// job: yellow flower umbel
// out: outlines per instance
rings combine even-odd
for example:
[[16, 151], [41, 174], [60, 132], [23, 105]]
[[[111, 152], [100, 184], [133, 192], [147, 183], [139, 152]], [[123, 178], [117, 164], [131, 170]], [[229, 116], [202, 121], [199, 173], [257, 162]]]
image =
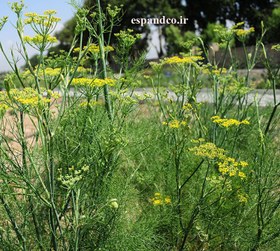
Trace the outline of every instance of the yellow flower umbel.
[[90, 102], [86, 101], [81, 102], [79, 105], [79, 106], [84, 108], [87, 107], [93, 107], [98, 105], [102, 105], [103, 104], [102, 101], [98, 101], [92, 100]]
[[[79, 47], [78, 47], [73, 50], [75, 54], [76, 53], [82, 52], [80, 53], [86, 52], [87, 56], [89, 54], [93, 56], [94, 60], [95, 59], [99, 58], [100, 54], [100, 49], [99, 45], [97, 45], [93, 43], [87, 46], [84, 46], [82, 50], [81, 51]], [[112, 46], [104, 46], [104, 52], [106, 53], [108, 53], [115, 50], [114, 49]]]
[[240, 203], [247, 203], [248, 201], [247, 195], [243, 194], [238, 194], [237, 196]]
[[0, 112], [1, 114], [7, 110], [8, 108], [8, 104], [7, 106], [4, 102], [3, 104], [0, 100]]
[[216, 146], [214, 143], [207, 142], [205, 143], [200, 145], [189, 149], [194, 155], [211, 159], [217, 159], [215, 158], [223, 159], [225, 156], [225, 150]]
[[53, 77], [57, 76], [61, 74], [61, 68], [53, 68], [47, 67], [44, 72], [44, 74], [48, 76]]
[[233, 158], [229, 157], [225, 157], [225, 158], [218, 162], [218, 168], [219, 172], [223, 175], [229, 175], [230, 177], [235, 176], [237, 176], [241, 178], [242, 179], [246, 178], [246, 174], [238, 169], [243, 167], [248, 166], [248, 163], [244, 161], [240, 161], [240, 162], [237, 161]]
[[27, 88], [21, 89], [12, 89], [7, 92], [6, 91], [2, 92], [1, 91], [0, 100], [0, 108], [1, 112], [10, 108], [17, 110], [25, 111], [30, 109], [38, 111], [38, 110], [43, 109], [54, 100], [59, 98], [60, 97], [59, 93], [48, 90], [43, 93], [44, 94], [39, 94], [35, 89], [28, 87]]
[[212, 65], [208, 66], [210, 65], [205, 65], [202, 67], [202, 71], [204, 74], [216, 76], [220, 76], [221, 74], [225, 74], [227, 73], [227, 69], [225, 68], [219, 68], [216, 66], [213, 67]]
[[215, 123], [222, 127], [228, 128], [234, 126], [244, 125], [248, 125], [250, 124], [248, 120], [245, 120], [239, 121], [235, 119], [230, 119], [222, 118], [219, 116], [213, 116], [211, 119], [213, 123]]
[[244, 26], [244, 22], [240, 22], [238, 23], [231, 28], [232, 32], [235, 33], [239, 41], [240, 40], [241, 42], [245, 42], [245, 41], [248, 37], [249, 35], [255, 31], [254, 27], [250, 27], [249, 29], [243, 29], [239, 27]]
[[173, 120], [172, 120], [168, 122], [163, 122], [162, 124], [167, 126], [172, 129], [177, 129], [183, 126], [183, 127], [187, 125], [187, 122], [185, 121], [180, 121], [176, 119], [175, 119]]
[[110, 78], [101, 79], [95, 78], [97, 79], [85, 78], [73, 78], [72, 83], [73, 86], [84, 87], [96, 88], [97, 87], [103, 87], [105, 85], [114, 86], [116, 81]]
[[48, 31], [48, 33], [52, 32], [59, 21], [61, 21], [61, 18], [55, 17], [56, 11], [54, 10], [46, 10], [43, 15], [39, 15], [39, 14], [33, 12], [25, 13], [26, 18], [24, 21], [24, 23], [32, 26], [32, 28], [36, 28], [34, 30], [39, 29], [37, 28], [43, 29]]
[[23, 39], [24, 42], [29, 44], [32, 47], [39, 50], [45, 49], [47, 47], [51, 44], [58, 42], [58, 39], [57, 41], [56, 37], [49, 35], [42, 35], [38, 34], [33, 37], [27, 36], [26, 35]]
[[150, 199], [150, 200], [154, 206], [165, 205], [169, 205], [171, 204], [171, 200], [170, 196], [162, 196], [161, 193], [157, 192], [154, 195], [154, 197]]
[[11, 89], [8, 94], [9, 98], [10, 98], [10, 102], [9, 102], [11, 107], [15, 108], [15, 104], [18, 109], [32, 108], [40, 108], [44, 106], [44, 105], [49, 103], [52, 101], [48, 98], [44, 97], [35, 90], [29, 87], [28, 87], [21, 90], [17, 89]]
[[57, 24], [61, 19], [57, 17], [55, 17], [56, 11], [52, 10], [46, 10], [43, 15], [39, 15], [36, 13], [30, 12], [32, 13], [27, 13], [25, 14], [26, 18], [24, 21], [25, 24], [30, 26], [35, 33], [36, 33], [34, 37], [28, 36], [24, 36], [23, 39], [24, 42], [29, 44], [32, 47], [36, 49], [41, 51], [45, 49], [52, 44], [57, 42], [57, 41], [56, 37], [50, 35], [54, 32], [54, 31], [57, 25]]
[[246, 174], [243, 171], [239, 170], [248, 166], [248, 163], [244, 161], [238, 161], [235, 159], [226, 155], [226, 151], [223, 149], [218, 147], [213, 143], [207, 142], [197, 146], [189, 149], [189, 151], [193, 153], [194, 155], [198, 156], [212, 160], [216, 160], [217, 162], [216, 163], [218, 170], [223, 176], [227, 175], [231, 177], [235, 176], [236, 177], [240, 177], [238, 178], [242, 179], [246, 178]]
[[199, 56], [184, 56], [186, 57], [172, 56], [174, 57], [166, 58], [164, 61], [165, 64], [193, 64], [197, 62], [198, 61], [203, 59], [203, 57]]

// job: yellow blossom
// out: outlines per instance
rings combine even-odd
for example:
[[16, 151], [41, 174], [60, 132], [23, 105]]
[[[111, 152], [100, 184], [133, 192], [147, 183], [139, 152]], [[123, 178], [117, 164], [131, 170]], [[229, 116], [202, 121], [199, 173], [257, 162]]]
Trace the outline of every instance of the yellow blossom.
[[191, 142], [194, 143], [198, 143], [205, 142], [205, 139], [203, 138], [200, 138], [196, 139], [192, 139]]
[[24, 36], [23, 41], [31, 45], [33, 44], [37, 46], [38, 45], [40, 45], [48, 43], [56, 43], [57, 41], [56, 37], [49, 35], [47, 35], [43, 36], [38, 34], [33, 37], [28, 36]]
[[187, 103], [183, 105], [183, 110], [189, 111], [193, 110], [193, 108], [191, 104], [189, 103]]
[[248, 201], [248, 200], [247, 196], [242, 194], [238, 194], [237, 196], [240, 203], [247, 203]]
[[173, 129], [177, 129], [181, 127], [182, 126], [186, 126], [187, 124], [187, 122], [185, 121], [180, 121], [176, 119], [173, 120], [169, 122], [162, 122], [162, 125], [166, 125], [170, 128]]
[[57, 13], [55, 10], [46, 10], [45, 12], [44, 10], [44, 15], [53, 15]]
[[240, 171], [238, 172], [238, 176], [242, 179], [246, 178], [246, 174], [244, 172]]
[[246, 176], [244, 172], [240, 171], [238, 167], [245, 167], [245, 162], [247, 167], [248, 163], [247, 162], [243, 161], [237, 162], [234, 158], [230, 157], [225, 157], [219, 161], [218, 164], [218, 169], [221, 174], [224, 175], [228, 174], [230, 177], [238, 175], [241, 179], [246, 178]]
[[220, 118], [220, 116], [214, 116], [212, 117], [211, 118], [212, 122], [217, 124], [223, 127], [227, 128], [233, 126], [238, 126], [242, 124], [247, 125], [249, 125], [250, 124], [248, 120], [245, 120], [239, 121], [235, 119], [232, 119]]
[[[47, 67], [46, 69], [45, 67], [44, 74], [52, 77], [55, 76], [59, 75], [61, 72], [61, 68], [53, 68]], [[43, 70], [42, 72], [41, 74], [44, 75], [42, 74], [43, 72]]]
[[204, 157], [211, 159], [219, 158], [222, 159], [225, 157], [225, 150], [221, 148], [219, 148], [213, 143], [207, 142], [198, 146], [188, 149], [192, 152], [197, 156]]
[[180, 122], [178, 120], [174, 120], [170, 122], [169, 125], [170, 128], [179, 128], [180, 126]]
[[57, 92], [55, 92], [51, 90], [47, 90], [47, 92], [48, 96], [53, 97], [51, 98], [57, 99], [61, 97], [61, 95]]
[[15, 103], [18, 107], [26, 107], [37, 108], [42, 106], [46, 104], [51, 102], [52, 101], [48, 98], [44, 97], [35, 90], [29, 87], [28, 87], [21, 90], [17, 89], [11, 89], [9, 92], [9, 97], [11, 101], [11, 107], [13, 107]]
[[244, 29], [236, 29], [234, 30], [237, 36], [241, 38], [244, 38], [255, 31], [254, 27], [252, 27], [246, 30]]
[[164, 61], [164, 63], [169, 64], [192, 64], [198, 61], [203, 59], [203, 57], [199, 56], [188, 56], [184, 57], [175, 56], [168, 58], [167, 57]]
[[165, 196], [165, 197], [160, 194], [162, 193], [156, 192], [154, 195], [154, 197], [150, 199], [150, 200], [154, 206], [163, 205], [169, 205], [171, 204], [171, 200], [170, 196]]
[[170, 196], [166, 196], [164, 200], [165, 204], [171, 204], [171, 200]]
[[0, 100], [0, 115], [3, 116], [8, 109], [10, 107], [8, 105], [4, 103], [5, 102]]
[[90, 72], [90, 69], [83, 67], [79, 66], [77, 69], [77, 72], [81, 73], [85, 73]]
[[38, 14], [34, 12], [31, 12], [23, 14], [27, 17], [33, 18], [38, 16]]
[[[205, 143], [200, 145], [189, 149], [194, 155], [207, 158], [212, 160], [216, 159], [217, 161], [217, 167], [219, 172], [223, 175], [227, 175], [231, 177], [235, 176], [239, 176], [242, 179], [246, 178], [246, 174], [238, 169], [240, 168], [247, 167], [248, 163], [244, 161], [238, 161], [234, 158], [230, 157], [227, 156], [225, 150], [216, 146], [215, 144], [208, 142]], [[197, 139], [194, 143], [200, 143]]]
[[40, 29], [43, 27], [41, 26], [50, 27], [55, 26], [60, 20], [61, 22], [61, 18], [55, 17], [52, 15], [56, 14], [56, 11], [50, 10], [44, 12], [44, 15], [38, 15], [38, 14], [33, 12], [27, 13], [25, 15], [27, 18], [24, 20], [25, 24], [29, 24], [37, 26], [39, 27], [35, 27]]
[[[94, 54], [98, 54], [100, 53], [100, 49], [99, 45], [93, 44], [88, 45], [90, 46], [85, 46], [84, 45], [83, 50], [86, 50], [87, 48], [87, 52]], [[114, 51], [114, 48], [111, 46], [104, 46], [104, 50], [105, 52], [109, 52]], [[75, 47], [74, 52], [79, 52], [80, 50], [80, 48], [76, 48]]]
[[97, 87], [101, 87], [105, 85], [114, 86], [116, 81], [110, 78], [101, 79], [95, 78], [97, 79], [85, 78], [73, 78], [72, 83], [72, 85], [76, 86], [85, 87], [89, 87], [93, 88]]
[[97, 101], [93, 100], [89, 102], [87, 101], [85, 101], [80, 103], [80, 107], [85, 107], [90, 106], [91, 107], [102, 104], [100, 101]]
[[161, 205], [162, 203], [163, 202], [159, 199], [155, 199], [154, 201], [153, 199], [153, 204], [156, 205]]
[[244, 161], [240, 161], [239, 163], [241, 167], [247, 167], [248, 165], [248, 163]]
[[160, 63], [155, 62], [151, 62], [149, 63], [151, 67], [155, 72], [159, 73], [162, 69], [163, 65], [161, 61]]

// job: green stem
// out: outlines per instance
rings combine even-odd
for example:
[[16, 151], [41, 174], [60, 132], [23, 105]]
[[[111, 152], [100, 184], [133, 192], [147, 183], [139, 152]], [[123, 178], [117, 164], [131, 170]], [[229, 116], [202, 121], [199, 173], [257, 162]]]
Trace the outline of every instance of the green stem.
[[17, 238], [22, 245], [22, 248], [24, 251], [27, 250], [26, 245], [26, 241], [17, 224], [10, 208], [6, 202], [3, 196], [1, 195], [0, 194], [0, 199], [3, 206], [4, 207], [7, 214], [11, 223], [16, 234]]
[[[100, 0], [97, 1], [99, 15], [99, 19], [98, 23], [99, 23], [100, 34], [98, 38], [99, 45], [100, 49], [100, 55], [102, 67], [102, 77], [105, 79], [107, 76], [106, 60], [105, 56], [104, 43], [104, 30], [102, 18], [102, 11], [101, 7]], [[113, 119], [113, 117], [111, 103], [109, 92], [108, 85], [104, 85], [103, 89], [105, 101], [105, 106], [109, 120], [112, 121]]]

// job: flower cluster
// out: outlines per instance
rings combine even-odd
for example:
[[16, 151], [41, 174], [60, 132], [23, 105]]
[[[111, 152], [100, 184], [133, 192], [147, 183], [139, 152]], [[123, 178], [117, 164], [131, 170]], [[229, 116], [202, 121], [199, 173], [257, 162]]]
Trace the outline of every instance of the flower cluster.
[[218, 164], [218, 169], [221, 174], [224, 175], [228, 174], [230, 177], [234, 176], [238, 176], [242, 179], [246, 178], [246, 177], [245, 173], [239, 170], [239, 167], [243, 168], [249, 165], [248, 164], [248, 163], [244, 161], [241, 161], [239, 162], [234, 159], [235, 158], [227, 157], [226, 156], [220, 160], [217, 164]]
[[183, 106], [183, 110], [188, 111], [186, 112], [193, 111], [194, 110], [193, 106], [189, 103], [185, 103]]
[[[87, 46], [84, 46], [82, 52], [86, 50], [87, 53], [90, 53], [95, 56], [99, 55], [100, 51], [100, 49], [99, 45], [93, 44], [91, 44]], [[111, 46], [104, 46], [104, 50], [105, 52], [109, 52], [114, 51], [114, 48]], [[75, 54], [76, 53], [80, 52], [80, 48], [78, 47], [74, 49]]]
[[[50, 78], [59, 76], [63, 72], [63, 68], [58, 67], [54, 68], [51, 67], [41, 68], [38, 70], [37, 71], [37, 67], [35, 67], [34, 73], [37, 77], [41, 77], [43, 78], [47, 77]], [[83, 74], [89, 73], [90, 71], [90, 69], [79, 66], [76, 70], [76, 73]], [[26, 70], [21, 74], [24, 79], [29, 78], [31, 75], [32, 77], [30, 70]], [[74, 74], [74, 70], [72, 70], [71, 73]]]
[[13, 2], [11, 5], [11, 9], [18, 15], [20, 15], [21, 12], [24, 7], [24, 1], [22, 0], [19, 2]]
[[157, 192], [153, 195], [155, 196], [150, 199], [150, 200], [154, 206], [165, 205], [169, 205], [171, 204], [171, 200], [170, 196], [162, 196], [161, 193]]
[[73, 78], [72, 83], [72, 85], [82, 87], [91, 87], [89, 88], [101, 87], [105, 85], [114, 86], [116, 81], [110, 78], [101, 79], [95, 78], [96, 79], [86, 78]]
[[120, 13], [123, 6], [124, 5], [120, 5], [120, 7], [116, 6], [112, 7], [109, 3], [106, 9], [110, 17], [111, 16], [113, 18], [114, 18]]
[[44, 12], [44, 15], [38, 15], [37, 13], [29, 12], [31, 13], [26, 13], [25, 16], [28, 17], [24, 20], [25, 24], [29, 24], [40, 25], [41, 27], [44, 26], [49, 28], [56, 25], [57, 22], [61, 21], [61, 18], [55, 17], [52, 15], [56, 14], [56, 11], [52, 10], [48, 10]]
[[185, 121], [180, 121], [176, 119], [172, 120], [168, 122], [163, 122], [162, 124], [167, 126], [172, 129], [177, 129], [181, 127], [182, 126], [186, 126], [187, 124], [187, 122]]
[[224, 93], [230, 95], [234, 95], [243, 96], [249, 92], [250, 90], [251, 92], [251, 88], [246, 86], [245, 84], [245, 80], [244, 78], [236, 79], [236, 77], [230, 74], [223, 78], [223, 84], [218, 88], [219, 92], [223, 94]]
[[255, 31], [254, 27], [252, 27], [246, 30], [244, 29], [236, 29], [235, 32], [238, 37], [247, 36], [249, 34], [254, 32]]
[[223, 176], [227, 175], [231, 177], [236, 176], [240, 177], [242, 179], [246, 178], [246, 174], [243, 171], [239, 170], [248, 166], [248, 163], [244, 161], [238, 161], [235, 159], [226, 155], [226, 151], [223, 149], [218, 147], [213, 143], [207, 142], [189, 149], [189, 151], [193, 153], [194, 155], [198, 156], [212, 160], [217, 160], [217, 164], [218, 170]]
[[206, 142], [206, 143], [194, 147], [189, 149], [194, 155], [207, 158], [210, 159], [217, 159], [215, 158], [222, 159], [225, 155], [225, 150], [216, 146], [215, 144], [210, 142]]
[[255, 31], [254, 27], [249, 27], [251, 28], [244, 30], [246, 29], [235, 29], [234, 31], [237, 37], [240, 41], [244, 41], [248, 36], [250, 34], [254, 32]]
[[7, 21], [8, 19], [8, 17], [7, 16], [3, 16], [5, 17], [0, 18], [0, 32]]
[[203, 60], [203, 57], [199, 56], [184, 56], [186, 57], [172, 56], [174, 57], [166, 58], [164, 61], [165, 64], [193, 64], [200, 60]]
[[46, 98], [44, 94], [39, 94], [35, 89], [28, 87], [21, 90], [19, 89], [12, 89], [7, 92], [6, 91], [2, 92], [1, 91], [0, 100], [0, 110], [3, 112], [7, 110], [9, 108], [22, 110], [31, 109], [39, 109], [44, 107], [51, 102], [51, 98], [52, 98], [56, 99], [60, 97], [59, 93], [48, 90], [45, 93], [47, 97]]
[[15, 89], [11, 89], [9, 92], [9, 96], [12, 102], [18, 105], [18, 106], [29, 107], [35, 108], [43, 106], [46, 104], [51, 102], [51, 100], [41, 95], [35, 90], [32, 88], [28, 87], [21, 90]]
[[120, 45], [126, 50], [128, 50], [135, 44], [136, 40], [141, 38], [141, 35], [139, 34], [133, 35], [133, 30], [129, 29], [128, 29], [125, 31], [122, 30], [118, 33], [114, 34], [116, 37]]
[[25, 24], [29, 25], [36, 34], [36, 35], [32, 37], [30, 36], [24, 36], [23, 39], [24, 42], [29, 44], [32, 47], [40, 51], [45, 49], [49, 46], [54, 43], [57, 43], [57, 38], [51, 35], [54, 31], [57, 25], [57, 24], [61, 19], [57, 17], [55, 17], [56, 11], [52, 10], [46, 10], [43, 15], [37, 15], [39, 14], [33, 12], [27, 13], [25, 14], [26, 18], [24, 21]]
[[82, 107], [89, 107], [87, 106], [92, 107], [99, 105], [100, 105], [103, 103], [100, 101], [91, 100], [90, 102], [86, 101], [81, 102], [79, 106]]
[[69, 167], [66, 171], [66, 173], [64, 176], [62, 173], [62, 169], [58, 169], [59, 175], [60, 176], [56, 179], [59, 181], [60, 181], [63, 186], [69, 189], [73, 188], [73, 186], [83, 178], [83, 175], [89, 171], [89, 166], [85, 165], [80, 168], [81, 169], [76, 168], [73, 166]]
[[225, 74], [227, 73], [227, 69], [225, 68], [218, 68], [217, 66], [213, 67], [212, 65], [207, 65], [203, 67], [202, 71], [204, 74], [211, 75], [220, 76], [221, 74]]
[[215, 123], [222, 127], [228, 128], [232, 126], [238, 126], [243, 124], [244, 125], [248, 125], [250, 124], [248, 120], [245, 120], [239, 121], [235, 119], [232, 119], [220, 118], [220, 116], [213, 116], [211, 119], [213, 123]]
[[247, 203], [248, 201], [248, 196], [245, 194], [238, 194], [237, 196], [240, 203]]
[[125, 94], [126, 93], [122, 93], [115, 91], [110, 91], [110, 94], [113, 100], [118, 101], [120, 104], [125, 105], [130, 105], [128, 106], [132, 105], [137, 104], [139, 101], [136, 99], [130, 96]]
[[24, 36], [23, 40], [26, 44], [27, 43], [34, 48], [40, 50], [50, 45], [51, 44], [58, 42], [57, 38], [48, 34], [46, 35], [42, 35], [38, 34], [33, 37], [28, 36]]
[[163, 67], [163, 63], [161, 62], [159, 63], [155, 62], [151, 62], [149, 63], [151, 67], [156, 73], [160, 73]]
[[8, 105], [4, 103], [0, 100], [0, 116], [2, 117], [5, 113], [9, 107]]

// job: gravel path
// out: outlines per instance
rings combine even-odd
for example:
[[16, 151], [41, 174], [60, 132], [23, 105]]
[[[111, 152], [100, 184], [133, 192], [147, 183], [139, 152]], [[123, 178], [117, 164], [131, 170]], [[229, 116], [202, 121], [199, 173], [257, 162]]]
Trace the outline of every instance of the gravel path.
[[[257, 89], [252, 91], [246, 95], [246, 99], [248, 103], [252, 103], [255, 102], [255, 98], [258, 102], [260, 106], [264, 107], [265, 106], [273, 106], [274, 102], [274, 98], [272, 90]], [[197, 102], [206, 102], [213, 103], [213, 93], [211, 89], [207, 88], [203, 88], [197, 95]], [[141, 89], [137, 89], [134, 93], [140, 95], [145, 93], [152, 94], [152, 89], [150, 88], [145, 88]], [[280, 102], [280, 90], [276, 90], [276, 103]], [[168, 96], [169, 98], [174, 99], [176, 98], [175, 92], [169, 91]]]

